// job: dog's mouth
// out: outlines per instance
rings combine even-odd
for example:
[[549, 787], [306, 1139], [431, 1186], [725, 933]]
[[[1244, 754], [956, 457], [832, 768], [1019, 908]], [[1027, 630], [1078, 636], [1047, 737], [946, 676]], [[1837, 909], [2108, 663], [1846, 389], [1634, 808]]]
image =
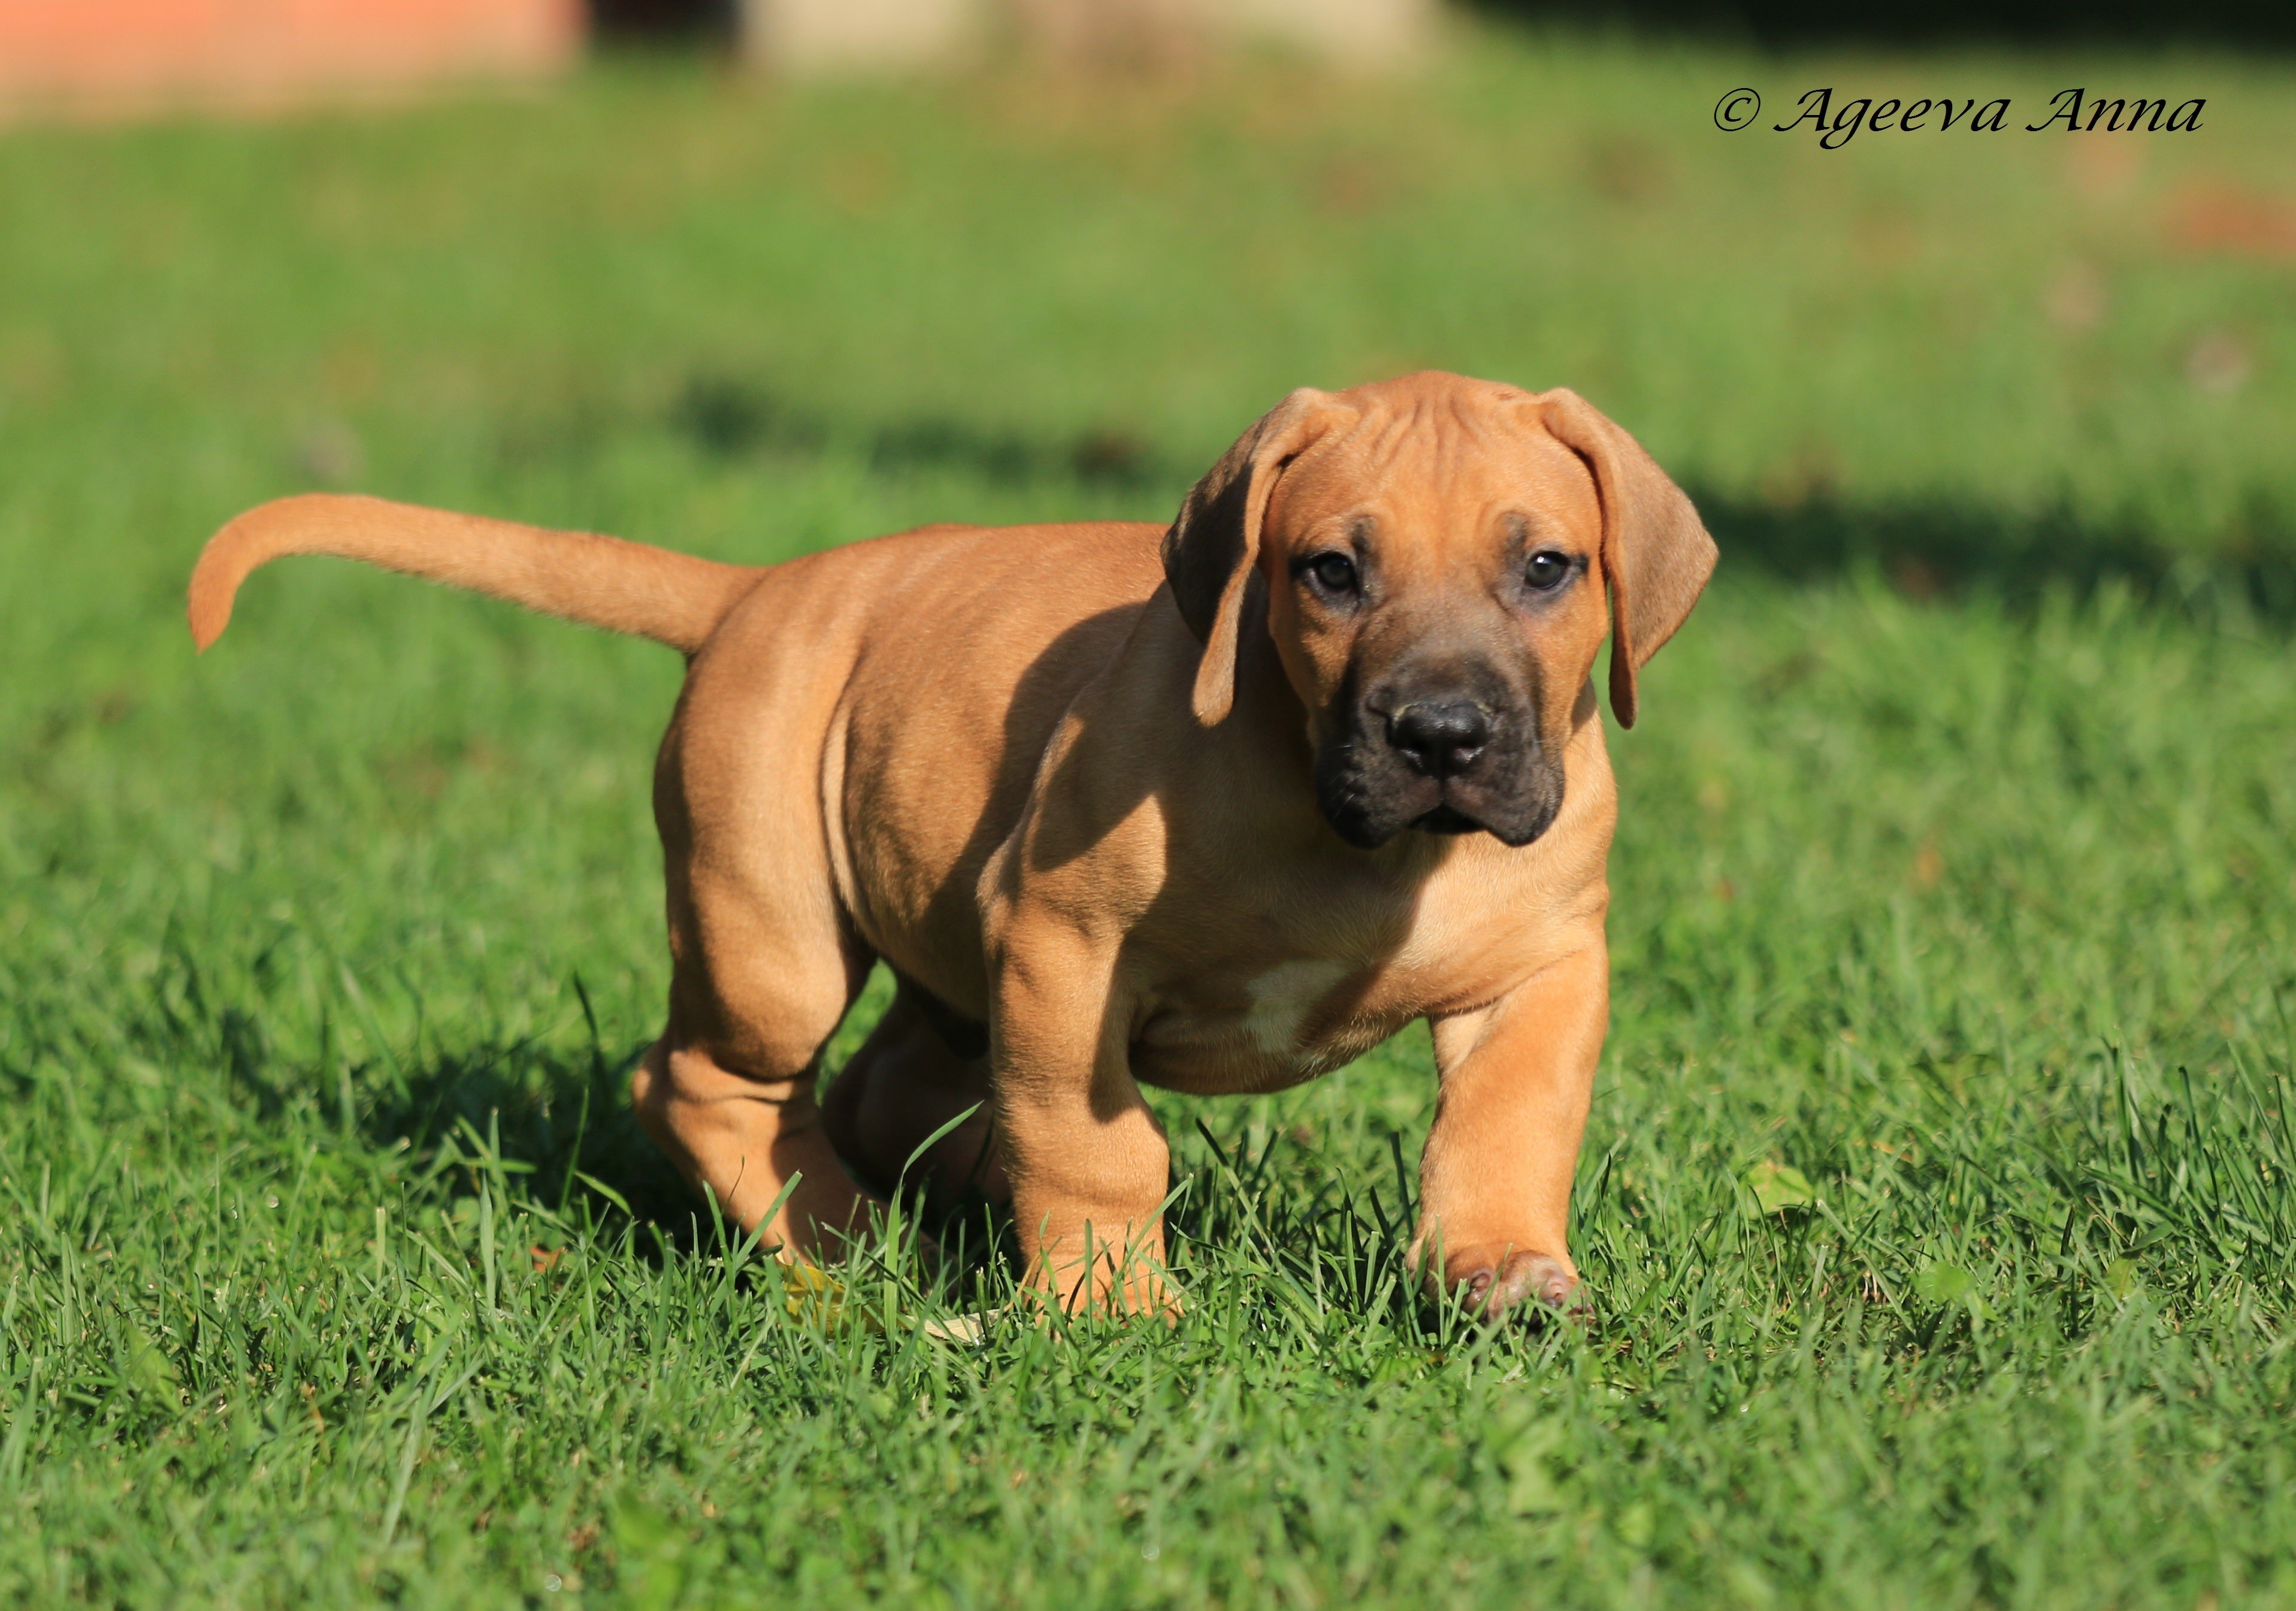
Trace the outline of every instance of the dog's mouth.
[[1321, 801], [1326, 820], [1345, 839], [1360, 849], [1375, 849], [1407, 829], [1451, 839], [1486, 832], [1508, 847], [1519, 848], [1541, 836], [1558, 814], [1562, 793], [1560, 777], [1545, 777], [1522, 798], [1454, 786], [1434, 791], [1420, 779], [1420, 790], [1393, 792], [1383, 803], [1357, 779], [1341, 773], [1332, 777]]
[[1456, 835], [1486, 831], [1486, 825], [1446, 801], [1411, 820], [1407, 826], [1413, 829], [1439, 834]]

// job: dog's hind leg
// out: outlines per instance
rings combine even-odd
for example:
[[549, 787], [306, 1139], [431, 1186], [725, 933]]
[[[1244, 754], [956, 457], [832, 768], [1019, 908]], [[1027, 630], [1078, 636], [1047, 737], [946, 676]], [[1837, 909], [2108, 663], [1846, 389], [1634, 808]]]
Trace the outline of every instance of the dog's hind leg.
[[765, 1248], [817, 1263], [836, 1258], [841, 1237], [864, 1222], [866, 1204], [826, 1139], [814, 1093], [815, 1070], [810, 1062], [790, 1076], [760, 1075], [726, 1061], [722, 1053], [701, 1043], [680, 1046], [667, 1034], [650, 1052], [632, 1079], [632, 1098], [641, 1124], [693, 1185], [709, 1193], [742, 1232], [753, 1231], [781, 1198], [781, 1206], [761, 1240]]
[[[839, 1152], [868, 1190], [888, 1198], [903, 1187], [922, 1187], [929, 1206], [938, 1213], [953, 1210], [969, 1188], [993, 1204], [1008, 1200], [1011, 1189], [992, 1144], [985, 1029], [955, 1019], [907, 978], [899, 978], [894, 999], [865, 1043], [841, 1070], [824, 1101], [824, 1119]], [[911, 1160], [935, 1133], [954, 1122], [955, 1126], [911, 1166]], [[978, 1035], [979, 1045], [966, 1044], [967, 1031]]]
[[633, 1078], [632, 1097], [642, 1125], [685, 1176], [746, 1233], [773, 1215], [761, 1245], [816, 1262], [836, 1258], [841, 1238], [866, 1223], [867, 1201], [832, 1149], [815, 1093], [822, 1052], [863, 982], [873, 957], [841, 916], [821, 844], [819, 817], [796, 768], [773, 766], [771, 747], [694, 719], [690, 701], [672, 725], [657, 773], [656, 813], [663, 841], [673, 974], [668, 1028]]

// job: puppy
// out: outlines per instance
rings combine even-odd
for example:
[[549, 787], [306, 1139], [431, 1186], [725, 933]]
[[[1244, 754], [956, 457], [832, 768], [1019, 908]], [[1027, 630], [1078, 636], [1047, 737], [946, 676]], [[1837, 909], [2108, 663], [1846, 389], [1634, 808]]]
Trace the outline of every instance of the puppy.
[[[243, 514], [212, 538], [191, 580], [190, 624], [202, 650], [222, 631], [246, 575], [289, 552], [350, 556], [676, 647], [690, 666], [655, 771], [673, 970], [667, 1028], [632, 1081], [637, 1118], [690, 1180], [795, 1260], [829, 1256], [922, 1145], [929, 1191], [972, 1184], [1010, 1204], [1029, 1283], [1058, 1303], [1161, 1311], [1177, 1302], [1161, 1268], [1168, 1147], [1140, 1085], [1203, 1094], [1275, 1091], [1337, 1068], [1418, 1017], [1431, 1023], [1439, 1082], [1412, 1256], [1426, 1284], [1482, 1310], [1578, 1302], [1565, 1214], [1607, 1015], [1606, 864], [1617, 804], [1590, 673], [1607, 629], [1611, 713], [1633, 724], [1638, 671], [1693, 607], [1717, 555], [1691, 504], [1628, 435], [1578, 398], [1430, 373], [1339, 392], [1297, 390], [1252, 427], [1190, 492], [1174, 522], [925, 528], [751, 570], [620, 542], [348, 497], [289, 497]], [[823, 1049], [878, 959], [898, 982], [893, 1004], [823, 1099], [815, 1093]]]

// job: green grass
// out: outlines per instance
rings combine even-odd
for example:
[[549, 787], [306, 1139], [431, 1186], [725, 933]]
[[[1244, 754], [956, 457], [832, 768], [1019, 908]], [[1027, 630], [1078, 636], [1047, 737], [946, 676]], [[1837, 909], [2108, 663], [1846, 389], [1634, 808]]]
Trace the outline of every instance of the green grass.
[[[760, 92], [674, 64], [598, 71], [550, 99], [242, 127], [9, 132], [0, 142], [0, 1600], [45, 1605], [1322, 1605], [2296, 1606], [2296, 738], [2286, 560], [2296, 548], [2296, 341], [2284, 263], [2191, 239], [2191, 197], [2287, 209], [2296, 74], [2225, 59], [1758, 58], [1492, 35], [1416, 84], [1332, 86], [1270, 65], [1175, 85]], [[1614, 744], [1626, 807], [1614, 867], [1615, 1015], [1581, 1177], [1575, 1238], [1601, 1311], [1588, 1331], [1476, 1330], [1404, 1295], [1401, 1181], [1432, 1099], [1423, 1033], [1281, 1100], [1160, 1104], [1176, 1137], [1180, 1324], [999, 1329], [980, 1348], [933, 1340], [919, 1322], [987, 1295], [933, 1287], [898, 1249], [856, 1266], [846, 1320], [800, 1309], [734, 1262], [631, 1130], [619, 1074], [657, 1027], [665, 978], [646, 768], [677, 676], [666, 654], [317, 561], [265, 573], [219, 651], [194, 665], [176, 613], [182, 575], [209, 529], [258, 497], [331, 482], [766, 559], [924, 519], [1168, 513], [1194, 470], [1283, 390], [1432, 364], [1587, 392], [1696, 489], [1726, 546], [1723, 578], [1646, 679], [1644, 724]], [[1708, 122], [1722, 89], [1824, 82], [2037, 96], [2070, 82], [2210, 95], [2208, 134], [2121, 152], [2054, 136], [1810, 146]]]

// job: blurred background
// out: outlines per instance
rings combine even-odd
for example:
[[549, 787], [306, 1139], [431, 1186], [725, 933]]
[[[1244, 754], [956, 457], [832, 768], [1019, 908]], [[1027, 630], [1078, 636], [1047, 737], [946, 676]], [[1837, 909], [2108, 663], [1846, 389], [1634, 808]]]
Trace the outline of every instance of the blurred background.
[[[593, 40], [682, 38], [706, 44], [785, 73], [927, 68], [1021, 50], [1070, 61], [1168, 58], [1240, 39], [1278, 41], [1330, 58], [1370, 62], [1421, 48], [1442, 0], [8, 0], [0, 6], [0, 85], [12, 98], [69, 108], [115, 110], [174, 100], [273, 104], [405, 87], [457, 76], [536, 77], [560, 71]], [[1595, 8], [1540, 0], [1466, 0], [1494, 17], [1642, 29], [1780, 46], [1819, 41], [2136, 41], [2288, 42], [2296, 33], [2288, 8], [2261, 0], [2206, 0], [2173, 9], [2134, 0], [2023, 0], [2005, 7], [1960, 0], [1892, 0], [1852, 9], [1803, 0], [1610, 0]]]
[[[1795, 1], [1601, 8], [1407, 0], [0, 0], [0, 422], [9, 471], [0, 531], [133, 529], [180, 546], [241, 504], [299, 485], [355, 485], [769, 554], [929, 515], [1119, 511], [1160, 519], [1196, 467], [1283, 390], [1436, 366], [1584, 391], [1643, 436], [1705, 504], [1734, 555], [1802, 575], [1870, 558], [1911, 590], [2103, 574], [2272, 596], [2296, 507], [2289, 299], [2296, 267], [2296, 95], [2276, 39], [2288, 11], [2221, 0], [2179, 8], [1880, 6], [1851, 29]], [[1769, 127], [1818, 85], [1852, 95], [2013, 97], [2009, 132], [1866, 133], [1836, 152]], [[2021, 132], [2072, 87], [2208, 103], [2194, 133]], [[1755, 128], [1725, 135], [1711, 109], [1742, 83], [1768, 98]], [[16, 579], [46, 544], [7, 542]]]

